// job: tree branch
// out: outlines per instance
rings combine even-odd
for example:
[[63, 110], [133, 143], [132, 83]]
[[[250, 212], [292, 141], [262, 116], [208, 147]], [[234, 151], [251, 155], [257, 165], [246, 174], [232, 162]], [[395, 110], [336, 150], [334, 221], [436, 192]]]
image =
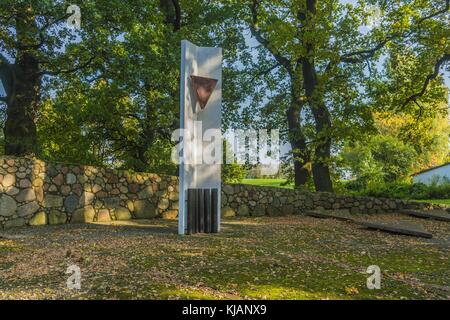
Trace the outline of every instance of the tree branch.
[[181, 9], [180, 0], [159, 0], [160, 11], [161, 10], [165, 16], [165, 22], [167, 25], [171, 25], [173, 27], [173, 31], [176, 32], [181, 28]]
[[258, 20], [258, 16], [257, 11], [259, 4], [258, 0], [253, 0], [251, 7], [252, 15], [252, 22], [250, 25], [250, 29], [252, 34], [260, 44], [264, 46], [273, 56], [279, 64], [285, 67], [290, 74], [292, 72], [292, 68], [290, 60], [286, 58], [274, 50], [271, 46], [268, 40], [263, 37], [260, 30], [257, 28]]
[[20, 42], [16, 42], [16, 46], [20, 49], [39, 49], [45, 42], [47, 40], [45, 36], [45, 31], [50, 27], [57, 23], [58, 23], [68, 18], [72, 15], [72, 13], [68, 13], [63, 16], [52, 21], [50, 21], [46, 22], [43, 26], [38, 29], [39, 39], [39, 43], [35, 44], [24, 44]]
[[418, 21], [418, 24], [422, 23], [424, 21], [432, 18], [441, 14], [445, 13], [450, 10], [450, 0], [446, 0], [446, 3], [444, 8], [443, 9], [429, 15], [422, 18]]
[[40, 29], [39, 27], [39, 32], [43, 32], [44, 31], [55, 24], [67, 19], [68, 18], [74, 13], [72, 11], [71, 13], [67, 13], [64, 15], [52, 21], [47, 21]]
[[172, 0], [172, 3], [174, 7], [175, 11], [174, 27], [174, 31], [178, 31], [180, 29], [181, 25], [181, 7], [179, 1], [180, 0]]
[[46, 39], [42, 33], [39, 33], [39, 43], [35, 44], [23, 44], [23, 43], [19, 41], [15, 42], [16, 47], [20, 50], [33, 49], [38, 49], [44, 44]]
[[53, 71], [49, 71], [45, 70], [41, 72], [40, 71], [40, 75], [48, 75], [55, 76], [61, 74], [63, 74], [72, 73], [85, 68], [86, 67], [90, 65], [95, 58], [95, 56], [94, 56], [89, 59], [89, 60], [82, 64], [74, 68], [70, 69]]
[[444, 63], [450, 61], [450, 54], [446, 53], [436, 62], [433, 73], [429, 74], [426, 78], [420, 91], [414, 94], [407, 98], [405, 102], [403, 103], [402, 108], [404, 108], [408, 103], [413, 102], [417, 103], [417, 99], [424, 95], [429, 85], [432, 80], [436, 79], [439, 74], [440, 69]]
[[281, 66], [282, 65], [277, 62], [272, 66], [267, 69], [262, 71], [258, 73], [253, 77], [252, 76], [251, 82], [253, 82], [256, 78], [261, 76], [266, 75], [275, 69]]
[[[388, 36], [374, 47], [370, 49], [356, 51], [345, 54], [340, 57], [340, 62], [351, 63], [360, 63], [369, 58], [373, 57], [377, 51], [381, 49], [390, 41], [394, 39], [399, 37], [408, 36], [412, 34], [414, 27], [409, 32], [405, 34], [401, 33], [393, 34]], [[422, 23], [427, 20], [431, 19], [450, 10], [450, 0], [446, 0], [445, 6], [443, 9], [433, 13], [418, 20], [416, 27], [418, 27]]]
[[15, 11], [14, 13], [8, 16], [6, 16], [0, 15], [0, 20], [5, 20], [1, 23], [5, 25], [8, 23], [10, 23], [8, 22], [18, 14]]
[[386, 38], [386, 39], [379, 43], [374, 47], [370, 49], [356, 51], [342, 55], [340, 59], [341, 62], [352, 63], [359, 63], [364, 61], [374, 56], [378, 50], [382, 49], [392, 38], [393, 40], [393, 36], [391, 36]]

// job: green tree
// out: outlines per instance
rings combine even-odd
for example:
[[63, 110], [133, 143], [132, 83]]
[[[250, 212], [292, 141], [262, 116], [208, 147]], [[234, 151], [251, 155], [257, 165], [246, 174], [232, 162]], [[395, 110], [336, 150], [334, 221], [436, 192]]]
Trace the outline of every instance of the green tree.
[[[8, 22], [2, 31], [9, 36], [8, 41], [0, 43], [0, 52], [9, 60], [1, 66], [14, 66], [17, 48], [14, 37], [15, 19], [21, 19], [20, 5], [28, 5], [27, 15], [39, 25], [41, 20], [51, 22], [53, 26], [41, 30], [43, 40], [33, 47], [32, 55], [39, 57], [39, 78], [36, 85], [43, 94], [36, 97], [37, 105], [32, 107], [36, 115], [31, 118], [33, 125], [33, 142], [22, 145], [27, 141], [17, 138], [22, 150], [18, 153], [6, 148], [8, 153], [22, 154], [34, 152], [43, 157], [57, 160], [98, 164], [105, 164], [137, 170], [162, 170], [167, 173], [175, 173], [175, 167], [170, 163], [171, 131], [178, 126], [180, 40], [185, 38], [205, 46], [223, 46], [226, 65], [237, 53], [236, 47], [243, 37], [233, 25], [236, 18], [230, 6], [199, 0], [188, 1], [168, 0], [142, 0], [129, 3], [121, 1], [85, 1], [80, 5], [82, 16], [81, 30], [70, 30], [65, 25], [67, 2], [59, 3], [55, 8], [50, 1], [8, 1], [0, 6], [1, 18]], [[225, 78], [232, 78], [233, 68], [225, 68], [224, 73], [224, 96], [233, 97], [224, 103], [233, 99], [234, 83]], [[6, 122], [11, 121], [22, 122], [18, 117], [6, 116]], [[11, 139], [5, 128], [5, 137], [8, 145]], [[36, 35], [31, 27], [31, 37], [39, 38], [40, 34]], [[13, 8], [11, 16], [7, 15], [9, 7]], [[21, 133], [16, 129], [9, 130], [14, 134]], [[15, 109], [6, 103], [6, 110]], [[1, 100], [8, 102], [10, 94]]]
[[398, 181], [407, 178], [411, 173], [416, 156], [414, 148], [391, 136], [375, 135], [364, 143], [359, 142], [353, 145], [349, 145], [344, 149], [342, 154], [345, 162], [352, 175], [357, 180], [352, 183], [355, 184], [360, 188], [364, 188], [371, 183], [386, 183]]
[[101, 51], [98, 47], [94, 55], [88, 46], [80, 45], [76, 47], [70, 47], [70, 43], [78, 37], [86, 38], [93, 37], [93, 32], [79, 32], [72, 30], [66, 26], [66, 20], [72, 13], [65, 13], [69, 3], [65, 1], [16, 1], [7, 0], [0, 2], [0, 76], [6, 95], [0, 99], [6, 106], [6, 120], [4, 126], [5, 152], [8, 154], [19, 155], [36, 152], [37, 141], [35, 120], [44, 94], [42, 86], [45, 77], [56, 76], [60, 74], [76, 72], [81, 69], [85, 68], [96, 60]]
[[[175, 9], [169, 10], [172, 3], [145, 1], [129, 5], [117, 12], [118, 22], [114, 29], [104, 30], [107, 40], [104, 45], [106, 59], [99, 65], [84, 72], [64, 76], [62, 82], [52, 84], [56, 93], [49, 103], [49, 107], [55, 117], [59, 118], [52, 127], [47, 127], [50, 123], [44, 115], [39, 119], [40, 145], [49, 147], [42, 152], [47, 156], [74, 161], [87, 161], [112, 165], [142, 171], [154, 169], [156, 164], [164, 160], [169, 164], [164, 170], [172, 170], [164, 173], [174, 173], [174, 166], [170, 165], [170, 132], [177, 126], [176, 117], [178, 110], [178, 75], [180, 28], [180, 18]], [[73, 136], [83, 140], [83, 148], [79, 148], [73, 140]], [[58, 140], [64, 146], [55, 151], [51, 146]], [[71, 118], [73, 132], [68, 130], [64, 122]], [[79, 151], [69, 154], [64, 152], [73, 148]], [[84, 148], [87, 143], [90, 147]]]
[[375, 125], [381, 135], [393, 137], [414, 148], [416, 154], [413, 165], [413, 171], [415, 172], [435, 166], [444, 163], [449, 153], [449, 141], [450, 125], [448, 119], [448, 103], [441, 103], [440, 105], [426, 108], [433, 111], [441, 109], [441, 112], [427, 112], [418, 117], [405, 112], [394, 115], [390, 113], [377, 113], [375, 117]]
[[[312, 0], [268, 1], [262, 0], [246, 1], [247, 21], [253, 35], [260, 45], [256, 63], [251, 66], [256, 74], [263, 74], [267, 87], [271, 87], [280, 94], [271, 94], [268, 99], [276, 99], [281, 95], [286, 95], [288, 102], [275, 112], [286, 112], [285, 124], [288, 130], [288, 138], [292, 146], [296, 186], [306, 183], [308, 172], [305, 167], [311, 159], [315, 188], [319, 191], [332, 191], [330, 166], [333, 148], [339, 148], [344, 141], [371, 124], [370, 99], [375, 94], [372, 88], [376, 81], [387, 75], [388, 69], [377, 70], [376, 66], [391, 47], [397, 46], [402, 48], [416, 46], [421, 48], [418, 52], [421, 56], [414, 68], [416, 84], [398, 95], [404, 107], [408, 108], [417, 101], [429, 98], [429, 85], [440, 81], [439, 72], [449, 60], [448, 51], [448, 22], [445, 17], [449, 9], [449, 1], [442, 3], [421, 0], [388, 2], [384, 1], [359, 1], [357, 5], [345, 4], [337, 0], [320, 1]], [[378, 6], [382, 14], [378, 24], [361, 32], [373, 12], [368, 5]], [[413, 79], [411, 73], [400, 75], [402, 81], [409, 82]], [[287, 81], [276, 82], [280, 72], [285, 74]]]

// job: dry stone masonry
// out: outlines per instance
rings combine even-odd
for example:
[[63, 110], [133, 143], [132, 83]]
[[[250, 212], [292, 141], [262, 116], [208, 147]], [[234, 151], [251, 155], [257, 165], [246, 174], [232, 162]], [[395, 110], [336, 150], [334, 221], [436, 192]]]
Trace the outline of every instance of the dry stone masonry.
[[237, 216], [274, 216], [296, 214], [301, 214], [308, 210], [333, 210], [346, 211], [349, 213], [364, 213], [373, 214], [393, 212], [405, 209], [410, 209], [427, 210], [444, 208], [445, 206], [394, 199], [348, 196], [329, 193], [310, 193], [303, 191], [290, 189], [236, 184], [237, 185], [224, 185], [222, 188], [222, 215], [226, 217]]
[[[178, 215], [178, 178], [148, 173], [138, 173], [87, 166], [49, 163], [33, 158], [0, 157], [0, 228], [5, 228], [32, 225], [57, 224], [87, 222], [107, 222], [113, 220], [120, 220], [154, 218], [164, 218], [175, 219]], [[351, 213], [382, 213], [408, 209], [435, 209], [443, 206], [401, 200], [346, 196], [327, 193], [308, 193], [297, 190], [236, 184], [222, 186], [222, 216], [228, 217], [237, 216], [273, 216], [295, 214], [301, 214], [308, 210], [334, 209], [347, 211]]]
[[46, 163], [38, 159], [22, 158], [0, 157], [0, 227], [4, 228], [27, 225], [61, 224], [79, 222], [105, 222], [113, 220], [125, 220], [135, 218], [151, 218], [155, 217], [176, 218], [178, 207], [178, 178], [147, 173], [135, 173], [88, 166], [82, 166], [53, 163]]

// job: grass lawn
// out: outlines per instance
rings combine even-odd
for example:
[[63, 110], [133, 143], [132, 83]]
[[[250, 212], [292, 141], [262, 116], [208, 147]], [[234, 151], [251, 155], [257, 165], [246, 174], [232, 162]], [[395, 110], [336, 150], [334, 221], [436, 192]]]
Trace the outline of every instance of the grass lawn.
[[289, 184], [284, 186], [280, 185], [286, 181], [286, 179], [267, 179], [260, 178], [256, 179], [243, 179], [242, 184], [256, 185], [261, 186], [269, 186], [274, 187], [289, 188], [293, 188], [293, 184]]
[[429, 199], [427, 200], [415, 200], [413, 201], [424, 202], [436, 204], [439, 204], [450, 205], [450, 199]]
[[[0, 299], [186, 299], [254, 299], [446, 299], [450, 298], [449, 280], [450, 276], [450, 224], [436, 222], [397, 215], [356, 216], [372, 220], [402, 219], [418, 222], [435, 235], [434, 239], [423, 239], [364, 230], [352, 224], [331, 220], [322, 220], [301, 216], [228, 219], [223, 221], [223, 232], [214, 235], [203, 234], [181, 237], [176, 234], [176, 222], [165, 220], [139, 220], [106, 224], [48, 226], [1, 231], [0, 244]], [[382, 269], [381, 290], [366, 289], [367, 267], [376, 264]], [[79, 265], [82, 275], [80, 291], [68, 290], [66, 268], [73, 264]]]

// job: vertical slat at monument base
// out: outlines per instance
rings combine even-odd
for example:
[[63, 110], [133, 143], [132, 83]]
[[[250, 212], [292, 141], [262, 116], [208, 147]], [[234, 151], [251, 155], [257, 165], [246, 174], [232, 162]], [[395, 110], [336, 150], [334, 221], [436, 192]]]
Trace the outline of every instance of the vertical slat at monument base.
[[204, 189], [204, 195], [205, 209], [204, 213], [205, 229], [205, 233], [211, 233], [212, 228], [211, 227], [211, 194], [209, 189]]
[[219, 210], [218, 205], [219, 207], [218, 189], [213, 188], [215, 189], [211, 189], [211, 232], [214, 233], [218, 233], [219, 229], [219, 219], [218, 214]]
[[204, 233], [204, 219], [205, 211], [204, 194], [204, 190], [200, 189], [199, 189], [197, 193], [198, 207], [199, 208], [198, 215], [197, 214], [199, 229], [198, 227], [198, 232], [200, 233]]
[[218, 211], [217, 209], [218, 201], [218, 189], [187, 189], [187, 219], [186, 234], [203, 233], [218, 233], [218, 219], [217, 215]]
[[[186, 234], [188, 234], [188, 235], [193, 233], [193, 228], [195, 213], [196, 209], [195, 208], [196, 201], [192, 201], [192, 199], [195, 199], [196, 191], [195, 189], [188, 189], [187, 192], [188, 204], [187, 213]], [[191, 200], [190, 202], [189, 199], [191, 199]]]

